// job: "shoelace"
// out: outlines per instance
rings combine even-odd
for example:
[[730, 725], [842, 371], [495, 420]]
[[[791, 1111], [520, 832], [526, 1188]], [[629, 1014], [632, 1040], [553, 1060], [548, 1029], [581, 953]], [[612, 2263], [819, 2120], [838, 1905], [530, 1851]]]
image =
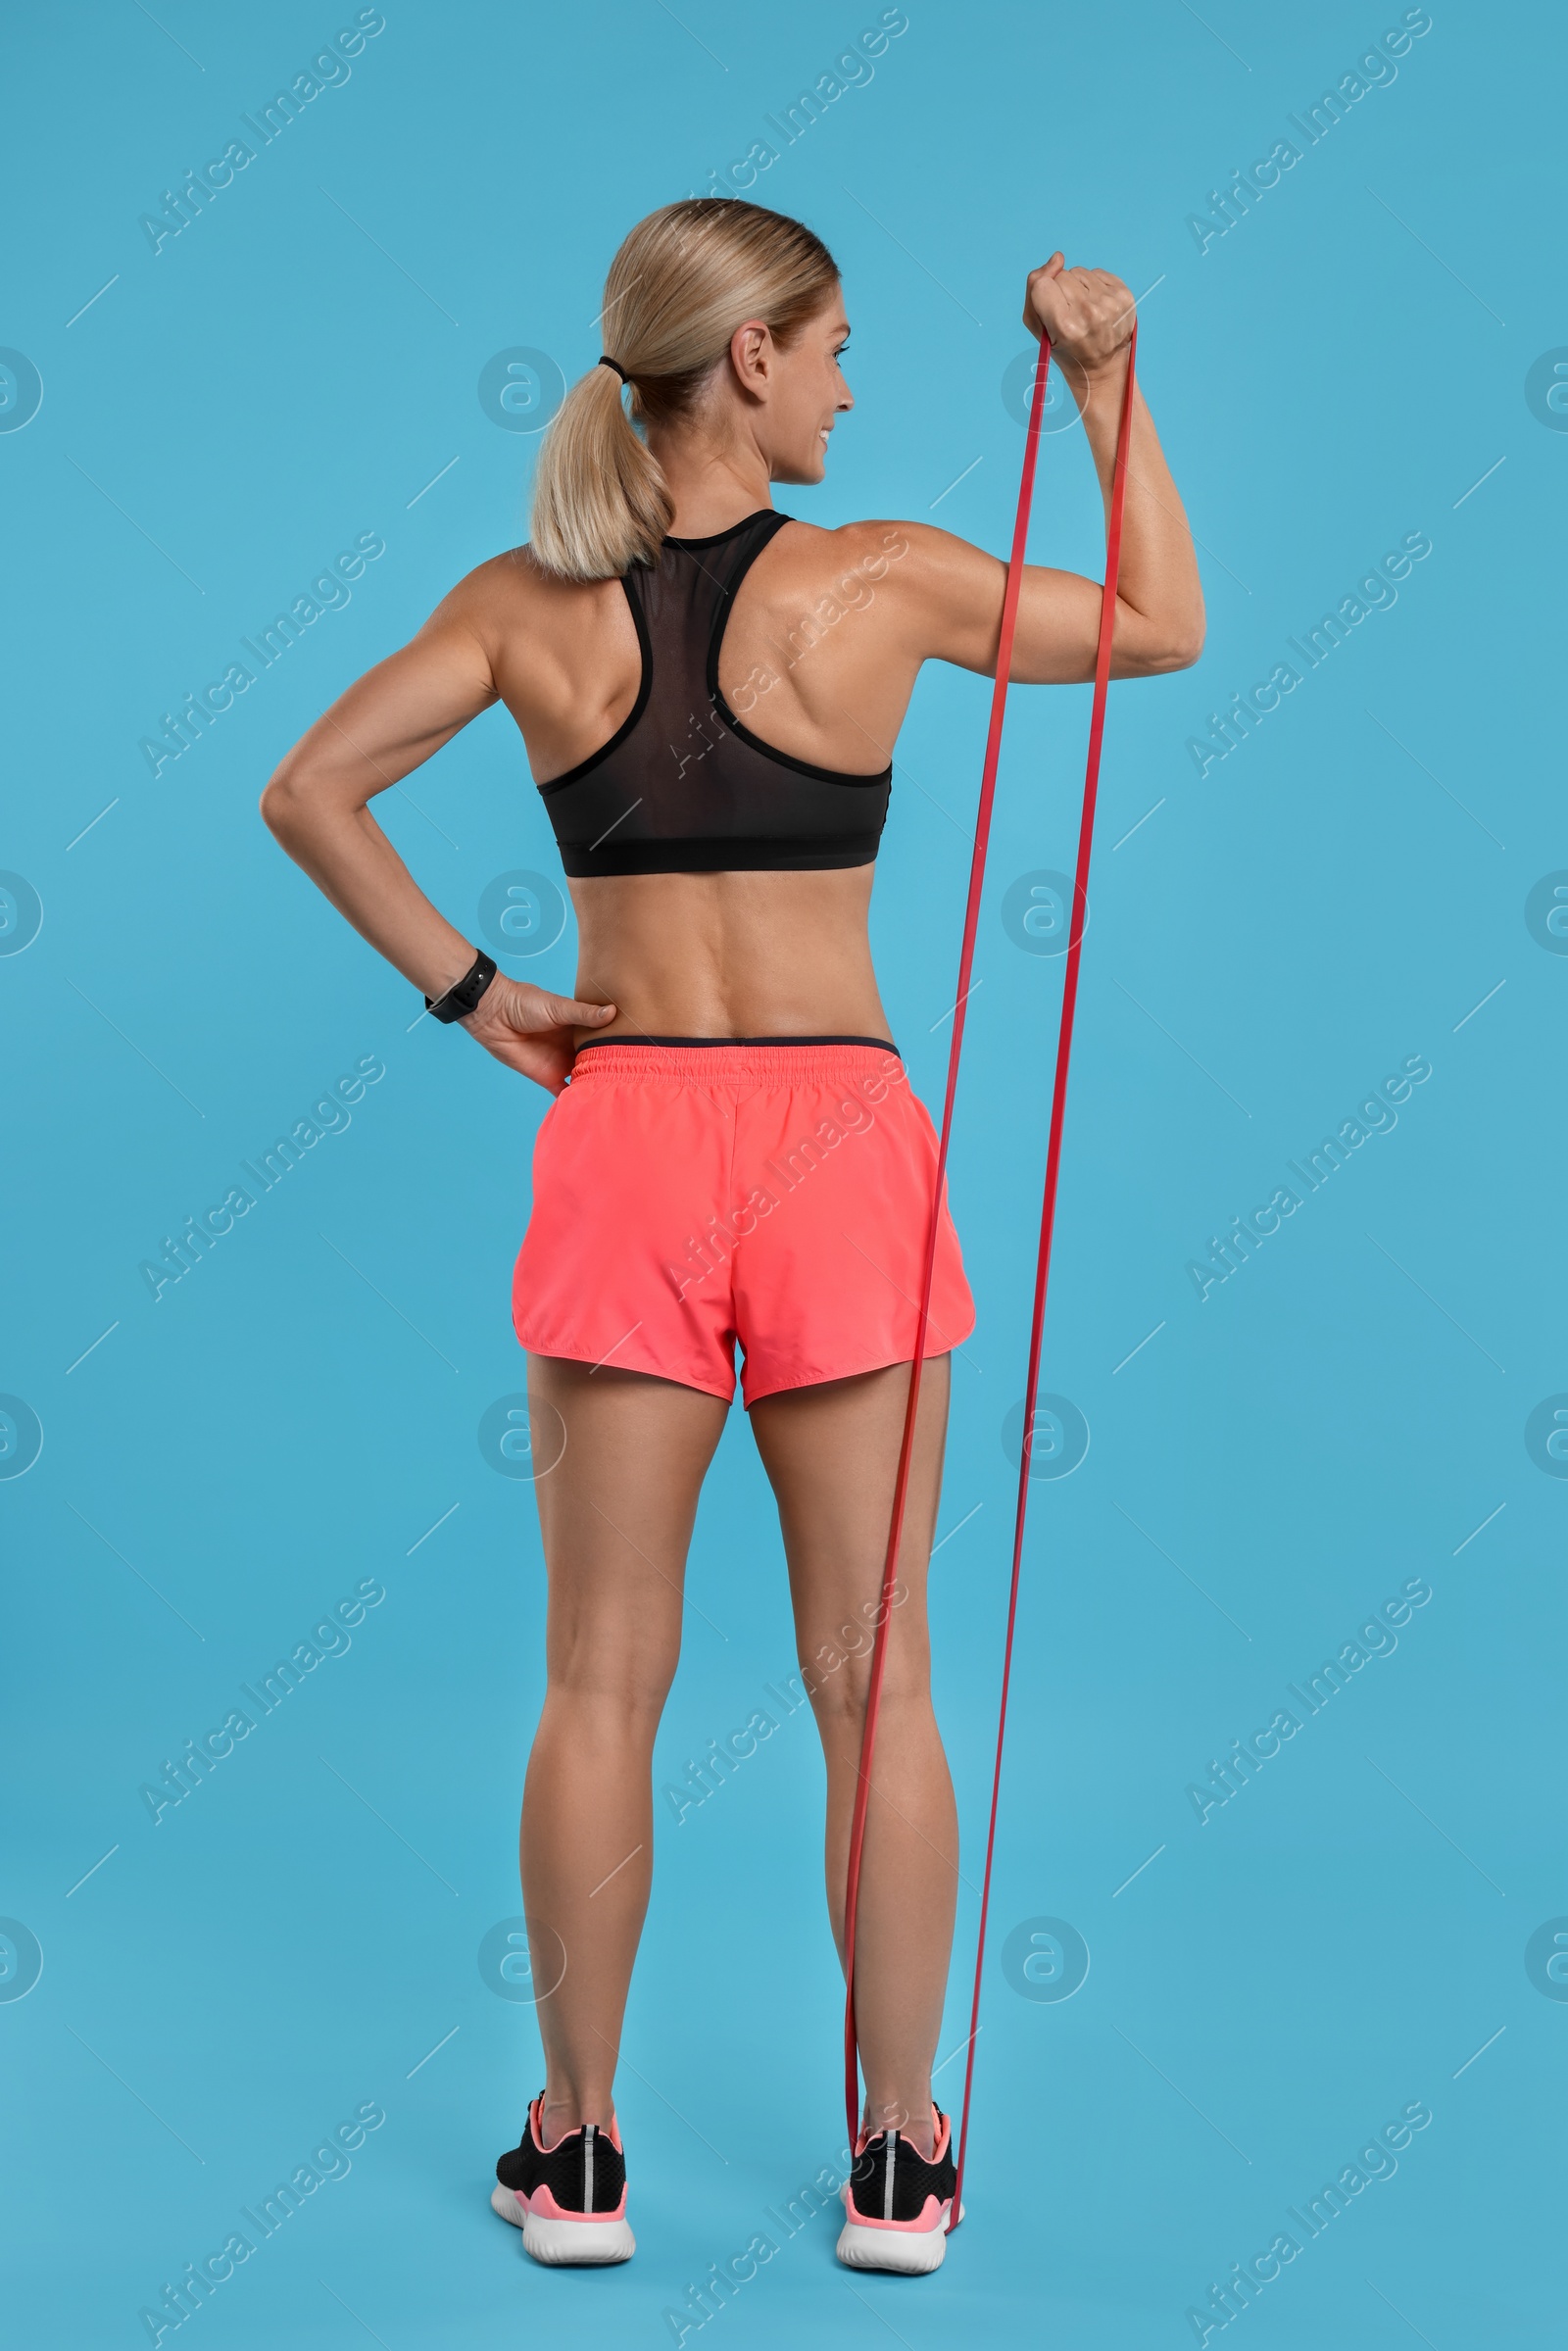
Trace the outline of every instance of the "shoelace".
[[[967, 895], [936, 1171], [922, 1274], [914, 1349], [877, 1617], [848, 1862], [845, 1928], [846, 2000], [845, 2023], [846, 2108], [850, 2146], [858, 2141], [860, 2104], [855, 1998], [855, 1965], [858, 1901], [886, 1643], [906, 1502], [934, 1277], [935, 1260], [989, 839], [1051, 352], [1049, 337], [1042, 340], [1026, 442], [1005, 590]], [[1058, 1035], [1036, 1271], [1007, 1614], [956, 2181], [950, 2228], [959, 2224], [1003, 1760], [1028, 1500], [1033, 1423], [1054, 1232], [1060, 1151], [1112, 643], [1135, 374], [1137, 320], [1135, 315], [1115, 455], [1087, 761]]]

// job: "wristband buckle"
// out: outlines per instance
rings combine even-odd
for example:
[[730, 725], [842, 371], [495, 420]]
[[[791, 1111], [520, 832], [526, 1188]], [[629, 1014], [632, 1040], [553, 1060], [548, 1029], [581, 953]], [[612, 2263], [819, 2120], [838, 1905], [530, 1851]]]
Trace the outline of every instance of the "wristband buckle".
[[424, 998], [425, 1007], [432, 1017], [444, 1024], [456, 1023], [473, 1012], [498, 970], [495, 960], [480, 950], [473, 964], [466, 975], [438, 999]]

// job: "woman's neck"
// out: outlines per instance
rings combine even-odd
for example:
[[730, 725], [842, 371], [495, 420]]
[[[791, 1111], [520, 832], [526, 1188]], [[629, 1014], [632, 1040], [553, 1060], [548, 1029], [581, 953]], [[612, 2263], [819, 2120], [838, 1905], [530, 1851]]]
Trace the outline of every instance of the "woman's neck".
[[725, 531], [759, 510], [772, 506], [768, 463], [752, 440], [738, 437], [721, 447], [708, 434], [667, 429], [649, 432], [649, 447], [663, 474], [673, 505], [670, 535], [697, 539]]

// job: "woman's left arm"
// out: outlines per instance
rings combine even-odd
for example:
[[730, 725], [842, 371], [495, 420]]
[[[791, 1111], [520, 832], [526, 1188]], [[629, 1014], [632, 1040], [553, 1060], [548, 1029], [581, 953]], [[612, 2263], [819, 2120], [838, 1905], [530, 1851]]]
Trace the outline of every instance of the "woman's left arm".
[[[370, 811], [369, 803], [427, 759], [499, 696], [483, 637], [483, 573], [463, 582], [413, 640], [353, 684], [287, 754], [262, 795], [262, 816], [280, 844], [354, 927], [417, 989], [437, 1000], [463, 978], [474, 962], [474, 948], [426, 897]], [[604, 1025], [615, 1008], [564, 999], [498, 972], [461, 1025], [497, 1059], [559, 1094], [574, 1057], [574, 1029]]]

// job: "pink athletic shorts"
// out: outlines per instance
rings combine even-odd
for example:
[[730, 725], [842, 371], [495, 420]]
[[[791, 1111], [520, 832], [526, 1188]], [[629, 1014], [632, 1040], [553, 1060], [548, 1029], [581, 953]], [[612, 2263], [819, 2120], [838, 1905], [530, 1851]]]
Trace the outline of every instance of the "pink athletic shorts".
[[[528, 1350], [645, 1372], [733, 1399], [735, 1344], [744, 1350], [743, 1401], [912, 1359], [938, 1143], [892, 1047], [855, 1040], [710, 1044], [596, 1042], [579, 1052], [569, 1084], [546, 1114], [534, 1148], [534, 1207], [514, 1275], [514, 1323]], [[975, 1315], [955, 1231], [943, 1201], [925, 1355], [943, 1354], [971, 1334]]]

